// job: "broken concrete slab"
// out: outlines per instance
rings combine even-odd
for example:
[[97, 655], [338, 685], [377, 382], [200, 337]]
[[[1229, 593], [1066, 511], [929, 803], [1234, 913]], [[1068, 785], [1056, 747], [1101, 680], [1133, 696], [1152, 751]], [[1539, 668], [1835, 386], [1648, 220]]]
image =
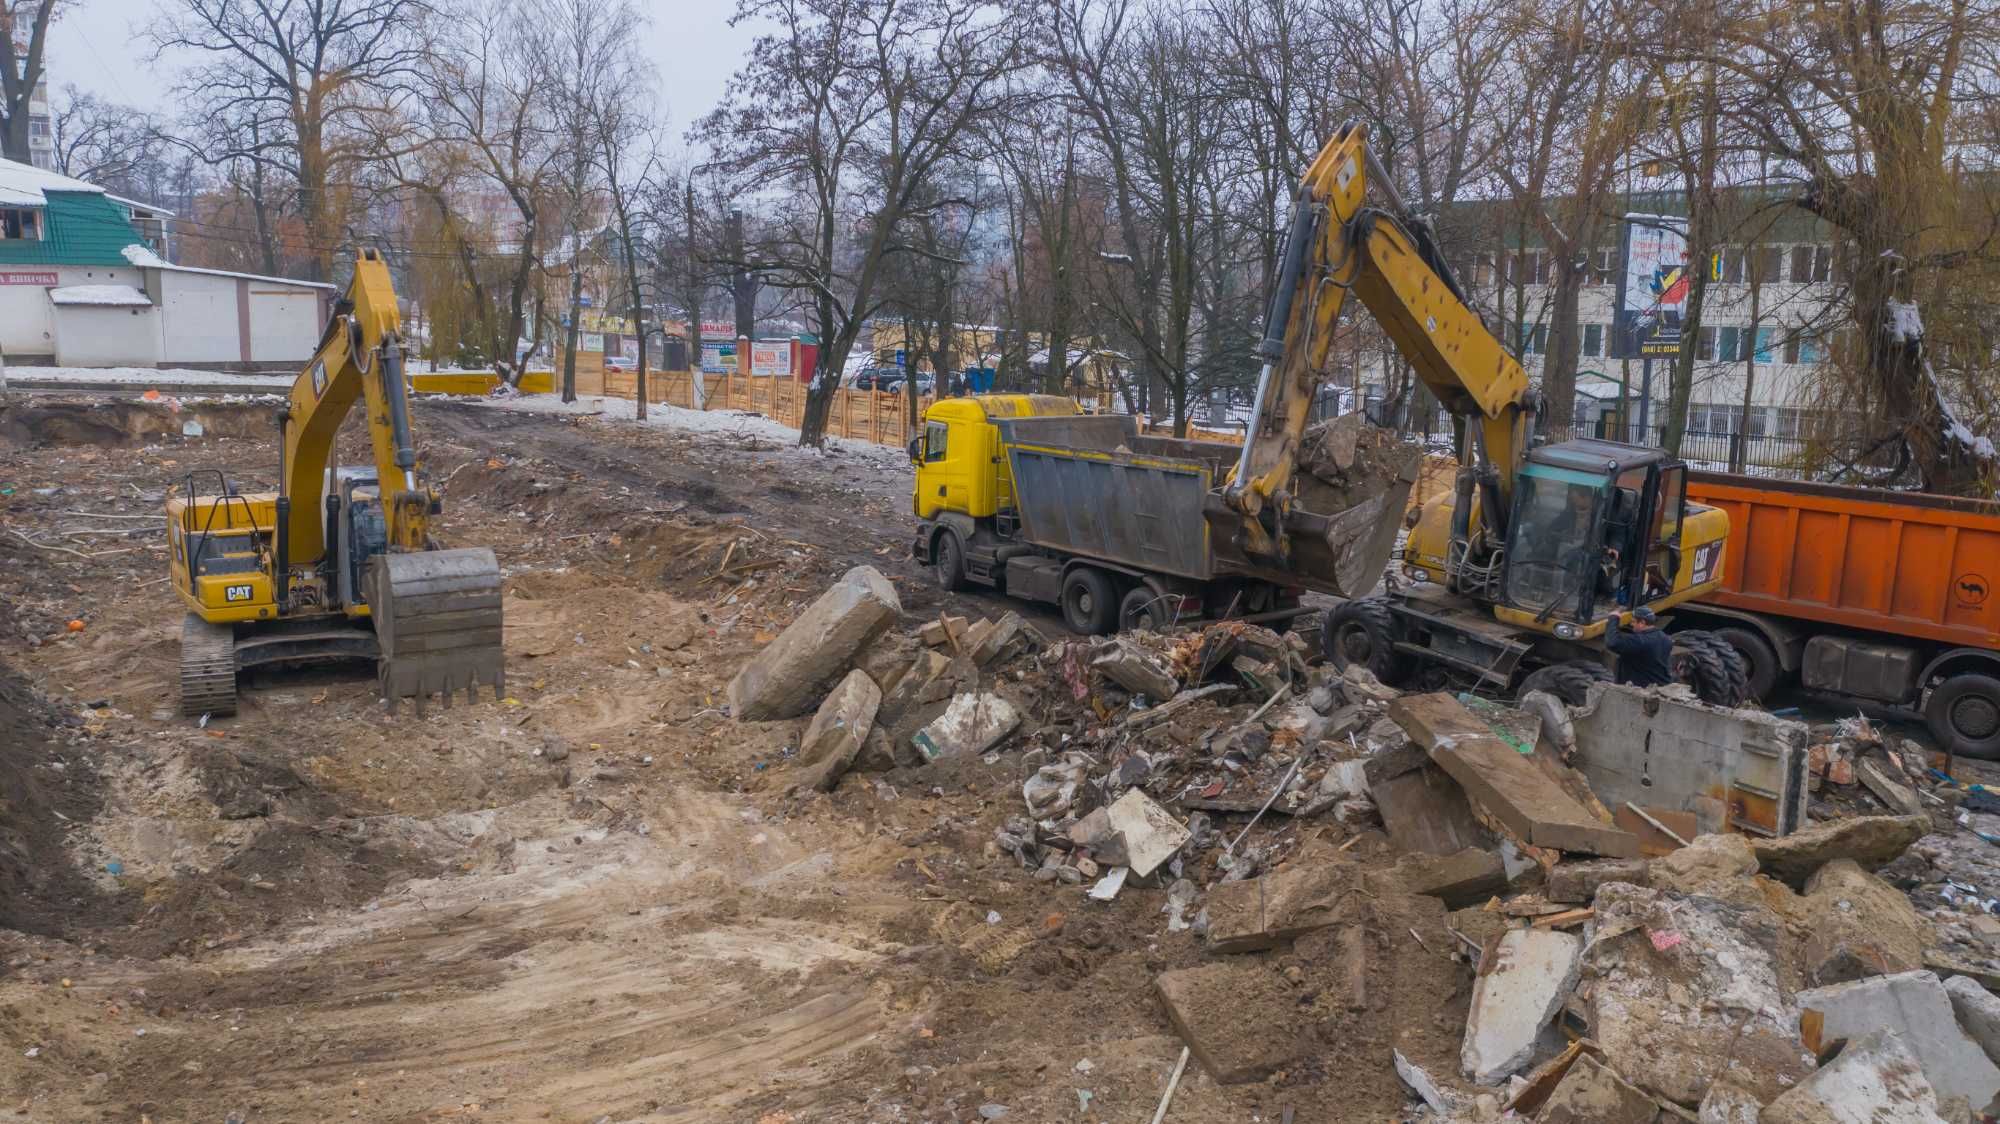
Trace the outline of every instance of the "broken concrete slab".
[[1573, 762], [1605, 805], [1615, 809], [1627, 803], [1694, 814], [1700, 833], [1726, 832], [1732, 814], [1767, 832], [1781, 836], [1805, 825], [1807, 726], [1759, 711], [1717, 707], [1657, 689], [1608, 684], [1592, 692], [1590, 705], [1569, 711], [1576, 747]]
[[885, 726], [894, 726], [918, 708], [928, 687], [947, 671], [951, 665], [950, 659], [935, 650], [925, 649], [917, 653], [912, 664], [891, 688], [885, 689], [883, 701], [878, 713], [878, 721]]
[[1716, 1082], [1730, 1080], [1766, 1101], [1805, 1076], [1813, 1064], [1799, 1042], [1797, 1004], [1785, 985], [1780, 950], [1784, 926], [1769, 908], [1614, 882], [1601, 886], [1595, 898], [1593, 936], [1585, 950], [1579, 986], [1580, 1009], [1607, 1062], [1625, 1079], [1665, 1100], [1692, 1108]]
[[1123, 834], [1112, 826], [1108, 809], [1100, 806], [1078, 820], [1068, 829], [1068, 836], [1075, 847], [1088, 853], [1093, 860], [1106, 867], [1128, 865], [1129, 858]]
[[1817, 868], [1836, 858], [1849, 858], [1871, 871], [1894, 860], [1931, 829], [1928, 817], [1856, 817], [1819, 824], [1779, 838], [1758, 838], [1752, 844], [1763, 873], [1799, 889]]
[[1349, 703], [1360, 704], [1371, 702], [1386, 704], [1401, 697], [1401, 692], [1384, 684], [1367, 667], [1352, 662], [1342, 670], [1339, 686], [1341, 692]]
[[961, 650], [968, 626], [967, 618], [961, 616], [941, 615], [937, 620], [926, 622], [918, 628], [918, 639], [927, 646], [935, 648], [948, 648], [954, 652]]
[[1538, 1124], [1654, 1124], [1660, 1115], [1659, 1106], [1651, 1097], [1590, 1056], [1581, 1054], [1574, 1061], [1536, 1118]]
[[1141, 878], [1148, 877], [1174, 856], [1190, 837], [1190, 831], [1167, 810], [1138, 788], [1132, 788], [1108, 807], [1107, 814], [1111, 827], [1123, 835], [1132, 873]]
[[990, 692], [969, 692], [955, 697], [942, 715], [914, 735], [911, 742], [926, 761], [934, 761], [942, 757], [983, 753], [1012, 733], [1022, 720], [1019, 712], [1003, 698]]
[[1758, 1124], [1763, 1105], [1753, 1093], [1726, 1080], [1711, 1086], [1700, 1102], [1696, 1114], [1697, 1124]]
[[1455, 1110], [1460, 1100], [1457, 1094], [1443, 1086], [1425, 1070], [1411, 1061], [1399, 1050], [1392, 1050], [1392, 1059], [1394, 1067], [1400, 1079], [1433, 1113], [1446, 1114]]
[[1414, 855], [1404, 857], [1389, 871], [1381, 872], [1381, 879], [1396, 891], [1439, 898], [1451, 910], [1480, 903], [1505, 890], [1508, 880], [1504, 864], [1495, 852], [1477, 848], [1466, 848], [1448, 856]]
[[1262, 960], [1232, 959], [1164, 973], [1155, 980], [1170, 1021], [1197, 1061], [1217, 1084], [1228, 1085], [1259, 1080], [1287, 1065], [1313, 1047], [1298, 1010], [1297, 994], [1274, 968]]
[[1433, 761], [1465, 789], [1467, 796], [1522, 840], [1534, 846], [1620, 857], [1636, 857], [1639, 853], [1637, 838], [1597, 819], [1542, 769], [1491, 731], [1487, 724], [1447, 693], [1398, 697], [1389, 707], [1389, 713], [1419, 745], [1426, 747]]
[[1250, 952], [1276, 947], [1312, 931], [1354, 919], [1361, 891], [1359, 874], [1350, 863], [1307, 860], [1294, 862], [1261, 877], [1219, 883], [1210, 889], [1205, 905], [1208, 916], [1207, 942], [1211, 951], [1222, 953]]
[[1431, 854], [1450, 854], [1469, 847], [1489, 846], [1493, 838], [1478, 822], [1461, 787], [1436, 766], [1426, 762], [1418, 768], [1380, 781], [1370, 781], [1369, 792], [1391, 841], [1403, 850]]
[[1799, 992], [1800, 1032], [1807, 1047], [1822, 1056], [1845, 1040], [1851, 1045], [1878, 1029], [1893, 1031], [1906, 1044], [1941, 1103], [1960, 1097], [1976, 1108], [1984, 1108], [2000, 1091], [2000, 1068], [1958, 1024], [1949, 993], [1933, 972], [1920, 970], [1863, 979]]
[[1856, 763], [1856, 775], [1862, 785], [1888, 808], [1893, 814], [1909, 816], [1923, 816], [1926, 810], [1916, 791], [1896, 777], [1877, 760], [1867, 759]]
[[1009, 611], [967, 648], [966, 655], [976, 668], [985, 668], [1029, 642], [1030, 628], [1018, 613]]
[[856, 668], [847, 675], [826, 698], [801, 737], [796, 784], [823, 792], [830, 792], [855, 759], [872, 728], [882, 695], [875, 681], [862, 669]]
[[1240, 687], [1233, 683], [1220, 683], [1184, 690], [1164, 703], [1128, 714], [1121, 723], [1124, 728], [1135, 731], [1146, 729], [1166, 722], [1179, 713], [1206, 699], [1211, 699], [1238, 691]]
[[1908, 897], [1849, 859], [1836, 859], [1817, 870], [1807, 881], [1802, 905], [1808, 934], [1801, 952], [1807, 979], [1813, 986], [1824, 986], [1879, 975], [1895, 974], [1923, 967], [1923, 951], [1936, 941], [1932, 924], [1915, 910]]
[[1976, 981], [1966, 976], [1952, 976], [1943, 983], [1961, 1029], [1979, 1045], [1991, 1060], [2000, 1065], [2000, 998]]
[[900, 600], [886, 576], [866, 565], [851, 569], [820, 596], [772, 642], [750, 658], [731, 681], [726, 691], [735, 717], [749, 722], [797, 717], [806, 713], [828, 685], [844, 673], [861, 648], [881, 635], [901, 613]]
[[1550, 901], [1565, 904], [1587, 904], [1593, 899], [1599, 887], [1609, 882], [1622, 882], [1646, 886], [1648, 879], [1648, 860], [1641, 858], [1629, 859], [1603, 859], [1561, 862], [1548, 872], [1544, 894]]
[[1515, 929], [1505, 932], [1481, 960], [1471, 1000], [1461, 1052], [1462, 1072], [1479, 1085], [1497, 1085], [1529, 1065], [1544, 1027], [1549, 1025], [1577, 982], [1583, 940], [1577, 935], [1548, 929]]
[[1648, 883], [1657, 888], [1689, 894], [1701, 894], [1754, 904], [1763, 899], [1750, 879], [1758, 872], [1759, 865], [1748, 839], [1742, 835], [1727, 833], [1698, 835], [1689, 845], [1649, 861]]
[[1129, 640], [1117, 639], [1106, 645], [1091, 661], [1089, 666], [1132, 694], [1143, 695], [1156, 702], [1163, 702], [1173, 697], [1180, 689], [1180, 684], [1167, 660]]
[[1840, 1056], [1767, 1105], [1759, 1117], [1760, 1124], [1944, 1124], [1945, 1118], [1939, 1114], [1937, 1097], [1907, 1042], [1896, 1032], [1885, 1027], [1849, 1042]]

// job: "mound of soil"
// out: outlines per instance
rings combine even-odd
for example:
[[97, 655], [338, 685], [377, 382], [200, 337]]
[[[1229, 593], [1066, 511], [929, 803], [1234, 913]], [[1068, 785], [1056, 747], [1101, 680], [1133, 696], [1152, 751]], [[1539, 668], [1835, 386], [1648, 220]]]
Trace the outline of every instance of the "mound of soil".
[[56, 745], [59, 717], [12, 669], [0, 663], [0, 774], [0, 927], [43, 936], [66, 936], [83, 927], [122, 922], [130, 916], [133, 904], [126, 895], [102, 895], [77, 867], [63, 843], [67, 825], [87, 822], [97, 811], [101, 798], [100, 779], [80, 755], [60, 753]]

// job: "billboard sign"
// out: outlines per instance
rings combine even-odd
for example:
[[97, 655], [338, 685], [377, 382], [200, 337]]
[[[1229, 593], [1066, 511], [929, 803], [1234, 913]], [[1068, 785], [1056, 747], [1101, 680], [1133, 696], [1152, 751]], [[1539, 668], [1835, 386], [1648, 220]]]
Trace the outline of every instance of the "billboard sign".
[[760, 377], [786, 377], [791, 373], [790, 340], [752, 342], [750, 346], [750, 374]]
[[734, 348], [733, 344], [708, 342], [705, 337], [702, 348], [702, 371], [709, 374], [733, 374], [736, 368]]
[[1682, 348], [1682, 324], [1690, 280], [1685, 221], [1683, 217], [1633, 214], [1625, 216], [1622, 230], [1621, 263], [1616, 296], [1617, 323], [1612, 358], [1678, 356]]

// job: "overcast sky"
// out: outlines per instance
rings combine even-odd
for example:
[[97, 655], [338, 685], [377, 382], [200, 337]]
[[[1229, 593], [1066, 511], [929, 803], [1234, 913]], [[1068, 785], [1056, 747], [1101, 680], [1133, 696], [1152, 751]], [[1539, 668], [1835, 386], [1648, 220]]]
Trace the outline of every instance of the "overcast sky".
[[[58, 97], [67, 84], [107, 99], [171, 116], [177, 59], [153, 63], [142, 31], [166, 0], [77, 0], [65, 7], [49, 32], [48, 58], [51, 92]], [[643, 45], [657, 72], [673, 136], [678, 139], [690, 122], [713, 107], [753, 38], [750, 28], [730, 28], [727, 17], [735, 5], [727, 0], [650, 0], [639, 5], [652, 13], [652, 23], [641, 32]]]

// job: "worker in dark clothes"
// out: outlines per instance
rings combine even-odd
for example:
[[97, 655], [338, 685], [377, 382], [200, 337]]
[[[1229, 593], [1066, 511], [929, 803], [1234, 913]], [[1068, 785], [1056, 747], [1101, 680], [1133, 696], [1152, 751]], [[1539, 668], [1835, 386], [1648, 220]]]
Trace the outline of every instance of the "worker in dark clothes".
[[1618, 615], [1607, 618], [1604, 643], [1618, 657], [1617, 682], [1645, 687], [1663, 685], [1674, 682], [1670, 662], [1673, 645], [1671, 638], [1658, 628], [1655, 611], [1643, 606], [1633, 611], [1630, 631], [1620, 631]]

